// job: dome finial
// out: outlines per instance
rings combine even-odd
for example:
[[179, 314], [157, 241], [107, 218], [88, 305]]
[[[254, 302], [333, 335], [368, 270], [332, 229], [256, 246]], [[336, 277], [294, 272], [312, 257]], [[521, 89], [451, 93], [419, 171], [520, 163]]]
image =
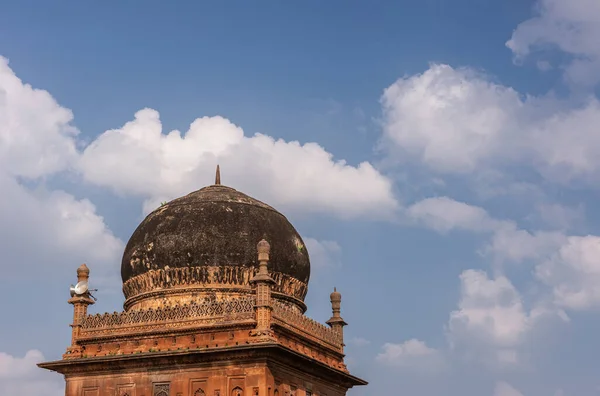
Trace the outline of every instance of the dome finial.
[[221, 183], [220, 171], [220, 167], [217, 163], [216, 172], [215, 181], [215, 185], [220, 185]]

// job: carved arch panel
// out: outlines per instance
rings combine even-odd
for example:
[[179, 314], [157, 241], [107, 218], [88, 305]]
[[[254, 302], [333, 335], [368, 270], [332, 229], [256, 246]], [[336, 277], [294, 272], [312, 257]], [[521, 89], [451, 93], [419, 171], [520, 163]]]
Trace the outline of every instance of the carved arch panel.
[[243, 396], [243, 389], [238, 386], [232, 390], [231, 396]]

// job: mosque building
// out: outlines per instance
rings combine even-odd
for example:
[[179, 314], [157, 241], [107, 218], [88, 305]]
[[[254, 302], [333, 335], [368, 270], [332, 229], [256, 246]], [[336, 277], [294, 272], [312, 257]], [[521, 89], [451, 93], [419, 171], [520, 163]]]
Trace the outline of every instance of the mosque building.
[[351, 387], [368, 383], [350, 374], [344, 362], [344, 321], [340, 315], [341, 295], [336, 290], [331, 294], [332, 316], [324, 325], [305, 316], [305, 301], [310, 273], [309, 255], [301, 237], [286, 217], [270, 206], [220, 183], [220, 174], [218, 166], [215, 184], [163, 204], [147, 216], [134, 232], [125, 248], [121, 268], [125, 300], [123, 312], [90, 315], [86, 308], [96, 302], [88, 287], [90, 271], [84, 263], [77, 270], [78, 284], [72, 288], [69, 303], [73, 305], [72, 341], [61, 360], [38, 364], [43, 368], [63, 374], [66, 382], [65, 396], [343, 396]]

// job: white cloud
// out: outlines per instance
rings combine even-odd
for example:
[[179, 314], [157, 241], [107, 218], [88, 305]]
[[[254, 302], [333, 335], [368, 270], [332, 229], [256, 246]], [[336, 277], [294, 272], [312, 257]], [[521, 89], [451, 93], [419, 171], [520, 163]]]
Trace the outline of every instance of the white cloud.
[[454, 69], [450, 66], [433, 64], [422, 74], [400, 79], [385, 90], [381, 100], [384, 112], [384, 135], [387, 141], [410, 157], [418, 160], [434, 170], [443, 173], [471, 173], [481, 165], [487, 163], [508, 152], [506, 145], [517, 146], [519, 141], [506, 139], [510, 126], [517, 126], [517, 121], [514, 116], [523, 104], [518, 93], [512, 89], [490, 82], [470, 69]]
[[512, 50], [519, 62], [534, 52], [548, 52], [548, 50], [557, 49], [572, 56], [565, 67], [565, 77], [570, 82], [585, 85], [594, 85], [600, 81], [600, 47], [598, 39], [600, 35], [600, 3], [595, 0], [538, 0], [536, 8], [537, 12], [535, 16], [519, 25], [506, 45]]
[[332, 155], [316, 143], [285, 142], [260, 134], [248, 137], [241, 128], [220, 116], [197, 118], [184, 135], [175, 130], [163, 135], [158, 111], [145, 109], [136, 113], [134, 120], [127, 123], [121, 128], [107, 131], [101, 135], [84, 150], [79, 164], [81, 172], [88, 181], [111, 188], [120, 193], [138, 195], [147, 199], [146, 211], [156, 206], [160, 201], [174, 198], [213, 182], [216, 162], [222, 166], [222, 182], [274, 205], [311, 212], [332, 213], [345, 218], [366, 215], [378, 217], [391, 214], [397, 206], [392, 190], [392, 183], [366, 161], [355, 167], [333, 159]]
[[484, 209], [451, 199], [447, 197], [437, 197], [422, 200], [412, 205], [405, 210], [409, 218], [417, 222], [435, 230], [444, 233], [452, 230], [483, 231], [492, 231], [500, 225], [500, 222], [492, 219]]
[[31, 350], [26, 353], [24, 357], [16, 357], [6, 353], [0, 352], [0, 392], [3, 394], [42, 394], [52, 396], [64, 395], [64, 385], [62, 380], [62, 376], [48, 372], [37, 367], [36, 364], [44, 360], [44, 357], [40, 351], [36, 350]]
[[6, 174], [31, 178], [35, 178], [51, 174], [64, 169], [76, 156], [76, 150], [74, 138], [78, 132], [70, 123], [73, 117], [71, 111], [60, 106], [47, 91], [35, 89], [21, 81], [9, 67], [7, 59], [0, 56], [0, 169]]
[[518, 263], [527, 260], [534, 260], [548, 257], [565, 242], [566, 236], [561, 232], [538, 231], [532, 232], [520, 229], [515, 222], [508, 220], [498, 220], [491, 216], [485, 209], [452, 199], [448, 197], [425, 198], [406, 208], [405, 213], [412, 221], [441, 233], [459, 230], [469, 231], [479, 233], [489, 233], [491, 236], [489, 241], [481, 253], [490, 256], [498, 263], [509, 261]]
[[96, 211], [95, 206], [87, 199], [78, 200], [63, 191], [30, 190], [19, 184], [15, 180], [0, 174], [0, 212], [0, 246], [7, 261], [22, 263], [17, 266], [7, 266], [4, 275], [17, 275], [30, 274], [31, 268], [47, 269], [68, 266], [74, 269], [85, 260], [94, 268], [101, 267], [118, 259], [123, 247], [122, 242], [113, 235]]
[[[46, 190], [42, 179], [65, 170], [76, 160], [77, 153], [75, 139], [78, 132], [70, 123], [72, 119], [72, 113], [58, 104], [47, 91], [35, 89], [19, 80], [10, 68], [7, 59], [0, 57], [0, 192], [0, 249], [3, 253], [4, 263], [12, 263], [4, 268], [4, 276], [15, 276], [29, 275], [32, 269], [41, 270], [56, 269], [60, 266], [69, 266], [74, 269], [86, 259], [93, 268], [105, 267], [107, 263], [117, 259], [123, 244], [110, 232], [102, 217], [97, 214], [95, 206], [88, 199], [77, 199], [66, 192]], [[21, 182], [21, 178], [28, 179], [26, 184]]]
[[555, 302], [558, 306], [575, 310], [582, 310], [600, 307], [600, 237], [589, 235], [587, 236], [571, 236], [566, 241], [551, 258], [539, 264], [536, 268], [536, 274], [539, 279], [552, 287]]
[[[551, 287], [555, 308], [537, 306], [533, 312], [538, 315], [551, 311], [565, 319], [562, 309], [585, 310], [600, 307], [600, 237], [592, 235], [582, 236], [568, 235], [563, 231], [529, 231], [521, 228], [513, 221], [495, 219], [482, 208], [453, 200], [447, 197], [439, 197], [421, 200], [406, 209], [407, 216], [418, 223], [442, 233], [457, 230], [464, 230], [491, 234], [489, 240], [481, 250], [482, 254], [489, 257], [494, 264], [513, 263], [526, 263], [535, 267], [536, 278]], [[494, 344], [501, 344], [508, 334], [519, 338], [520, 328], [525, 331], [531, 315], [524, 310], [517, 291], [506, 277], [502, 276], [490, 280], [484, 272], [469, 270], [461, 275], [462, 293], [458, 311], [452, 313], [452, 321], [459, 319], [469, 325], [487, 325], [487, 331], [478, 331], [474, 333], [490, 335]], [[566, 226], [577, 214], [559, 205], [551, 205], [543, 210], [560, 215], [557, 222]], [[546, 297], [538, 294], [540, 304]]]
[[44, 358], [42, 353], [37, 350], [29, 350], [23, 358], [18, 358], [0, 351], [0, 378], [22, 378], [27, 376], [37, 369], [36, 364], [42, 362]]
[[417, 339], [411, 339], [400, 344], [386, 343], [382, 346], [383, 351], [377, 355], [376, 360], [382, 363], [392, 366], [408, 370], [413, 370], [423, 372], [439, 371], [444, 368], [445, 364], [444, 357], [438, 350], [428, 347], [424, 342]]
[[493, 396], [523, 396], [523, 394], [518, 390], [508, 383], [503, 381], [501, 381], [496, 383], [494, 390]]
[[566, 236], [561, 232], [555, 232], [537, 231], [531, 232], [517, 227], [516, 223], [506, 222], [495, 231], [487, 246], [483, 250], [484, 253], [493, 257], [498, 262], [503, 262], [508, 261], [518, 263], [536, 261], [548, 257], [560, 247], [562, 243], [566, 240]]
[[462, 350], [466, 353], [486, 354], [483, 358], [493, 364], [499, 364], [503, 365], [520, 363], [518, 348], [523, 341], [526, 334], [532, 327], [532, 316], [525, 309], [519, 293], [508, 279], [501, 275], [491, 280], [484, 271], [468, 270], [461, 273], [461, 296], [457, 310], [451, 313], [448, 328], [449, 340], [453, 349]]
[[548, 180], [562, 183], [577, 179], [595, 184], [600, 178], [600, 133], [596, 127], [600, 121], [600, 104], [594, 96], [580, 102], [560, 101], [552, 97], [524, 97], [511, 88], [495, 83], [485, 76], [468, 69], [455, 69], [447, 65], [434, 64], [422, 74], [400, 79], [385, 90], [381, 100], [384, 113], [384, 132], [383, 141], [390, 157], [398, 160], [415, 161], [440, 174], [476, 175], [480, 177], [520, 165], [534, 168]]

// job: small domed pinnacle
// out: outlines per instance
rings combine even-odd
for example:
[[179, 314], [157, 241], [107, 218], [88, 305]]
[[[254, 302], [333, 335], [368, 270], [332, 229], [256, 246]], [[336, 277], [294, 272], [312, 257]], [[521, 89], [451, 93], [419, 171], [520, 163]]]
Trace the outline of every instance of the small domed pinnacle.
[[77, 272], [78, 275], [84, 274], [89, 275], [90, 271], [86, 264], [85, 263], [78, 267]]
[[216, 170], [215, 181], [215, 185], [219, 185], [221, 184], [220, 167], [221, 166], [217, 165]]
[[340, 294], [334, 286], [334, 291], [332, 292], [330, 296], [330, 300], [333, 302], [337, 302], [341, 301], [341, 292]]
[[262, 240], [258, 242], [257, 247], [258, 252], [261, 253], [266, 253], [266, 254], [270, 253], [270, 244], [264, 239], [262, 239]]

